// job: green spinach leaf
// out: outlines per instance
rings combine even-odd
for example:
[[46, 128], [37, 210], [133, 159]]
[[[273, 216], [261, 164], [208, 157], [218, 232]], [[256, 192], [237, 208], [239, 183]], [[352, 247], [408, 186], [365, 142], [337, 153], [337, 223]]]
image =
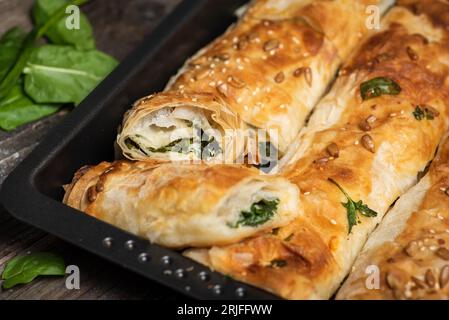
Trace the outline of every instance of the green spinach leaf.
[[242, 211], [238, 220], [235, 224], [228, 225], [233, 228], [237, 228], [241, 226], [246, 226], [255, 227], [265, 223], [273, 217], [276, 212], [279, 203], [279, 199], [271, 200], [263, 199], [251, 205], [250, 211]]
[[65, 265], [64, 261], [61, 257], [51, 253], [39, 252], [41, 253], [34, 253], [23, 256], [19, 256], [12, 259], [8, 262], [2, 274], [3, 284], [3, 288], [8, 289], [14, 287], [15, 285], [28, 283], [32, 281], [38, 276], [44, 275], [49, 276], [65, 276]]
[[[53, 44], [68, 45], [72, 45], [80, 49], [95, 49], [95, 43], [93, 35], [92, 27], [87, 18], [83, 13], [80, 12], [79, 29], [69, 29], [66, 25], [67, 16], [62, 18], [46, 31], [45, 35]], [[60, 8], [69, 4], [67, 0], [37, 0], [33, 8], [33, 14], [36, 24], [39, 25], [44, 23]]]
[[350, 234], [352, 230], [353, 226], [357, 225], [357, 212], [364, 216], [369, 217], [377, 217], [377, 212], [373, 210], [366, 205], [361, 200], [356, 202], [353, 200], [351, 198], [348, 194], [336, 181], [331, 178], [328, 178], [329, 181], [338, 187], [339, 190], [344, 194], [347, 199], [347, 203], [341, 203], [343, 207], [345, 207], [347, 211], [348, 227], [348, 234]]
[[[13, 67], [8, 71], [5, 77], [1, 80], [0, 85], [0, 99], [5, 98], [10, 92], [20, 79], [22, 72], [26, 64], [32, 53], [37, 42], [47, 31], [56, 22], [60, 19], [65, 15], [65, 6], [59, 9], [44, 23], [40, 25], [34, 27], [32, 31], [29, 33], [25, 39], [20, 52]], [[81, 5], [88, 1], [86, 0], [70, 0], [69, 4], [74, 5]]]
[[2, 81], [5, 76], [14, 65], [19, 55], [22, 46], [27, 35], [23, 29], [19, 27], [14, 27], [5, 33], [0, 40], [0, 81]]
[[383, 77], [377, 77], [365, 82], [360, 85], [360, 89], [361, 95], [363, 100], [366, 100], [384, 95], [397, 95], [401, 92], [401, 88], [396, 82], [389, 78]]
[[25, 75], [25, 92], [35, 101], [39, 103], [71, 103], [78, 104], [117, 66], [117, 61], [113, 58], [101, 52], [95, 50], [85, 51], [80, 50], [67, 46], [45, 45], [35, 50], [31, 56], [24, 70]]
[[60, 106], [48, 104], [37, 104], [35, 103], [25, 95], [20, 84], [17, 84], [4, 99], [0, 100], [0, 126], [3, 130], [10, 131], [26, 123], [36, 120], [54, 113], [59, 109]]

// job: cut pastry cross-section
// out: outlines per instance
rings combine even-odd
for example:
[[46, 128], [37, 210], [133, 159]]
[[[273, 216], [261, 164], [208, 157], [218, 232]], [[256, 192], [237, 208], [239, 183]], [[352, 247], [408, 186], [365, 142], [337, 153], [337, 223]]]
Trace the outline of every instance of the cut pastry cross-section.
[[449, 5], [447, 1], [420, 0], [416, 11], [408, 6], [397, 6], [388, 13], [383, 22], [383, 28], [366, 39], [348, 61], [330, 92], [319, 103], [298, 140], [292, 147], [292, 153], [281, 174], [301, 189], [302, 212], [296, 220], [274, 233], [266, 233], [229, 246], [215, 246], [211, 248], [187, 250], [186, 255], [238, 280], [250, 283], [290, 299], [328, 299], [334, 294], [349, 271], [367, 238], [395, 200], [416, 183], [417, 176], [434, 157], [436, 149], [449, 124], [449, 52], [448, 48], [449, 22]]
[[[393, 1], [382, 0], [309, 1], [305, 0], [274, 1], [256, 0], [249, 5], [248, 10], [227, 32], [191, 58], [167, 86], [165, 91], [139, 100], [125, 116], [117, 141], [126, 157], [133, 160], [154, 159], [172, 160], [201, 159], [207, 161], [220, 161], [233, 162], [242, 155], [263, 153], [258, 150], [258, 142], [251, 144], [247, 141], [255, 138], [257, 130], [263, 130], [263, 143], [269, 142], [276, 150], [280, 159], [303, 126], [307, 117], [334, 78], [338, 67], [368, 30], [365, 25], [367, 5], [378, 5], [381, 15]], [[254, 145], [257, 150], [249, 150]]]
[[94, 167], [81, 169], [75, 176], [72, 183], [66, 187], [65, 203], [90, 215], [148, 239], [152, 242], [174, 248], [220, 245], [234, 243], [264, 231], [286, 225], [300, 214], [298, 188], [283, 178], [261, 175], [257, 169], [238, 166], [223, 166], [158, 164], [147, 162], [133, 162], [120, 161], [112, 163], [104, 162]]

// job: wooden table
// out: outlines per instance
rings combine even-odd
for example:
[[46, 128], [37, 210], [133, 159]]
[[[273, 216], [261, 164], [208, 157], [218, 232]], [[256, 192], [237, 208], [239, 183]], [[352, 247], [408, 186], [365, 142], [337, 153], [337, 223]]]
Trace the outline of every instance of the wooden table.
[[[31, 251], [48, 251], [62, 254], [67, 264], [79, 265], [81, 276], [80, 290], [67, 290], [64, 278], [40, 278], [25, 286], [21, 286], [8, 290], [0, 291], [0, 299], [158, 299], [175, 299], [183, 297], [172, 291], [81, 250], [65, 242], [36, 229], [23, 224], [12, 218], [0, 209], [0, 270], [2, 270], [6, 262], [15, 256]], [[94, 27], [97, 46], [118, 59], [122, 59], [156, 26], [158, 22], [178, 4], [180, 0], [93, 0], [83, 7]], [[40, 121], [22, 127], [10, 133], [6, 133], [0, 130], [0, 185], [9, 173], [39, 142], [47, 131], [56, 123], [62, 120], [66, 112], [60, 113]], [[33, 0], [0, 0], [0, 33], [3, 34], [8, 28], [17, 25], [31, 28], [29, 15]]]

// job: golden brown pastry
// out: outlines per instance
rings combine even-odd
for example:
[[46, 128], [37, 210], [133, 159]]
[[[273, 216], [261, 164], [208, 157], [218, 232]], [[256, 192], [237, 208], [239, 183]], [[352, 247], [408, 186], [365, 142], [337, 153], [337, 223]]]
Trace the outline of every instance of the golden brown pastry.
[[[150, 158], [175, 160], [198, 159], [209, 161], [213, 159], [232, 161], [241, 154], [248, 152], [246, 143], [241, 141], [238, 130], [263, 129], [265, 137], [258, 139], [264, 141], [269, 140], [282, 156], [295, 138], [309, 113], [321, 97], [332, 80], [338, 67], [367, 31], [365, 24], [367, 18], [366, 7], [371, 4], [378, 4], [380, 13], [384, 13], [393, 0], [348, 0], [334, 1], [316, 0], [254, 0], [237, 24], [189, 60], [176, 76], [170, 82], [164, 92], [146, 97], [135, 103], [124, 119], [122, 128], [116, 140], [127, 158], [137, 160]], [[227, 133], [231, 139], [224, 140]]]
[[297, 187], [283, 178], [263, 175], [256, 169], [239, 166], [229, 166], [219, 165], [213, 166], [142, 162], [117, 161], [113, 163], [104, 162], [94, 167], [86, 167], [79, 170], [70, 185], [66, 187], [64, 203], [99, 219], [159, 244], [170, 247], [203, 246], [222, 245], [236, 242], [265, 230], [285, 225], [294, 219], [301, 212]]
[[449, 139], [446, 134], [446, 138], [428, 172], [417, 185], [412, 188], [398, 200], [375, 231], [370, 237], [354, 265], [352, 271], [337, 295], [337, 299], [449, 299]]
[[449, 115], [449, 52], [448, 47], [449, 9], [447, 1], [417, 0], [418, 6], [393, 8], [384, 20], [384, 29], [368, 38], [347, 63], [329, 94], [320, 102], [290, 157], [283, 174], [301, 190], [301, 203], [304, 211], [293, 223], [265, 234], [228, 246], [215, 246], [209, 249], [189, 250], [186, 255], [236, 279], [253, 284], [288, 299], [326, 299], [331, 297], [346, 276], [369, 235], [395, 200], [415, 183], [417, 175], [433, 158], [439, 142], [448, 127]]

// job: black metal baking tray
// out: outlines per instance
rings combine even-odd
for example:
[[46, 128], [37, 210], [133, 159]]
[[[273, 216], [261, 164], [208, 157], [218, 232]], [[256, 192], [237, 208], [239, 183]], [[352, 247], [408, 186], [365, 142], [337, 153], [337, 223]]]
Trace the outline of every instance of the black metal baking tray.
[[[0, 200], [7, 211], [18, 219], [46, 231], [109, 260], [127, 269], [195, 298], [206, 299], [275, 299], [273, 295], [211, 271], [207, 268], [184, 257], [178, 252], [152, 244], [145, 240], [81, 213], [61, 203], [63, 195], [62, 185], [68, 183], [77, 169], [86, 164], [96, 164], [104, 160], [112, 161], [114, 157], [113, 146], [118, 126], [124, 113], [134, 101], [142, 96], [161, 90], [186, 59], [220, 34], [235, 21], [234, 11], [247, 0], [184, 0], [146, 39], [128, 58], [124, 61], [59, 125], [50, 132], [44, 140], [32, 153], [6, 180], [1, 191]], [[138, 89], [135, 83], [146, 83], [146, 90]]]

